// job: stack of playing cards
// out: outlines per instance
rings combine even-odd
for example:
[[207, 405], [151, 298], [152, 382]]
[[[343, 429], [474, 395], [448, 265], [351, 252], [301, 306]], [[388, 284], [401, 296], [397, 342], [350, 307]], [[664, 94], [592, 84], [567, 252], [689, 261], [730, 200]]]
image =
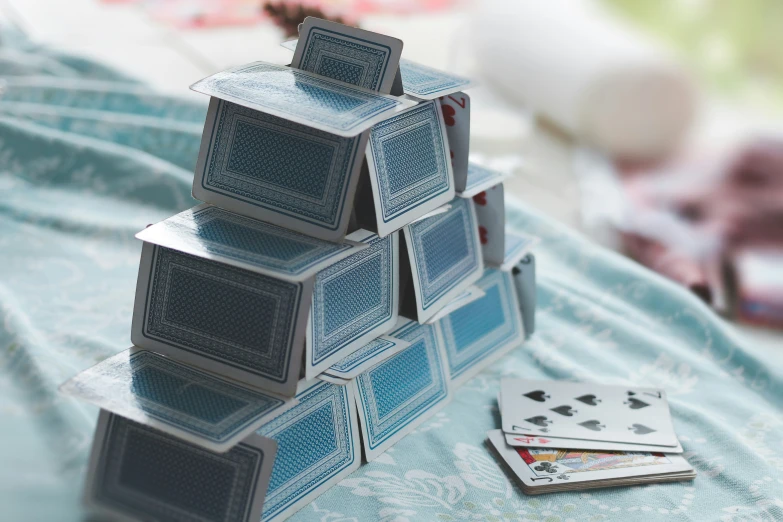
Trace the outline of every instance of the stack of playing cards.
[[469, 97], [461, 91], [470, 81], [401, 59], [401, 40], [310, 17], [302, 24], [290, 67], [258, 62], [221, 72], [194, 84], [193, 89], [211, 96], [192, 191], [204, 203], [145, 229], [136, 236], [143, 242], [131, 331], [133, 347], [72, 378], [60, 390], [101, 407], [90, 463], [85, 498], [94, 509], [120, 517], [175, 520], [283, 520], [360, 466], [363, 453], [369, 462], [449, 402], [453, 389], [531, 334], [535, 305], [534, 238], [505, 232], [502, 175], [469, 163]]
[[689, 480], [696, 476], [696, 472], [680, 454], [684, 452], [674, 432], [665, 391], [656, 389], [614, 386], [585, 383], [528, 380], [505, 378], [501, 380], [501, 391], [498, 401], [502, 419], [502, 429], [487, 432], [489, 444], [517, 478], [525, 494], [534, 494], [603, 487]]

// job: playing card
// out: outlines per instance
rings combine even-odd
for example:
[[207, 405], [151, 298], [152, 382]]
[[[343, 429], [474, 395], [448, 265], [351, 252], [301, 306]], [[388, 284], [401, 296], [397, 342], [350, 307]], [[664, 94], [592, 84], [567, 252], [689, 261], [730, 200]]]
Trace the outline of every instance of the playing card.
[[471, 80], [410, 61], [402, 58], [400, 65], [404, 93], [420, 99], [430, 100], [459, 91], [463, 91], [475, 84]]
[[528, 254], [533, 247], [539, 243], [540, 238], [505, 228], [505, 244], [503, 261], [500, 268], [505, 271], [510, 271], [524, 256]]
[[483, 259], [488, 266], [499, 267], [503, 264], [507, 241], [505, 229], [504, 187], [501, 182], [477, 194], [472, 198], [475, 207]]
[[99, 417], [90, 458], [85, 497], [87, 505], [99, 513], [114, 520], [229, 520], [256, 522], [260, 519], [278, 444], [274, 441], [252, 434], [224, 453], [217, 453], [122, 417], [102, 410]]
[[371, 129], [366, 155], [375, 211], [375, 219], [378, 235], [383, 237], [448, 202], [454, 197], [454, 185], [447, 134], [437, 101], [423, 102], [376, 125]]
[[470, 97], [463, 92], [456, 92], [439, 98], [439, 100], [448, 138], [455, 188], [458, 193], [466, 189], [468, 174], [468, 164], [470, 137]]
[[135, 236], [142, 241], [276, 278], [292, 281], [301, 281], [312, 277], [319, 271], [361, 250], [368, 248], [366, 244], [349, 240], [339, 243], [326, 241], [253, 219], [244, 217], [207, 204], [202, 204], [146, 228]]
[[503, 432], [514, 434], [531, 434], [591, 440], [677, 447], [678, 441], [673, 429], [665, 392], [657, 389], [555, 381], [546, 381], [503, 378], [501, 382]]
[[458, 191], [457, 195], [464, 198], [471, 198], [477, 194], [486, 190], [504, 181], [508, 176], [503, 173], [489, 169], [469, 161], [467, 169], [467, 179], [465, 187], [462, 191]]
[[512, 273], [520, 304], [526, 336], [527, 339], [534, 332], [535, 328], [536, 290], [535, 259], [534, 254], [530, 253], [522, 258], [512, 269]]
[[433, 326], [408, 321], [390, 334], [394, 337], [410, 342], [410, 346], [356, 377], [350, 385], [355, 388], [365, 457], [370, 462], [447, 404], [451, 397], [449, 379], [444, 355]]
[[295, 399], [286, 399], [262, 392], [196, 369], [155, 353], [131, 348], [122, 352], [75, 376], [60, 387], [61, 392], [72, 397], [87, 401], [103, 409], [217, 452], [226, 451], [266, 422], [297, 404]]
[[313, 301], [306, 339], [305, 362], [305, 378], [312, 379], [334, 364], [380, 335], [386, 333], [394, 327], [397, 321], [399, 289], [398, 233], [382, 238], [370, 232], [360, 230], [348, 237], [368, 247], [318, 272], [313, 293]]
[[328, 376], [345, 380], [349, 380], [354, 378], [364, 371], [408, 347], [410, 343], [406, 341], [386, 335], [382, 335], [326, 369], [324, 373], [320, 377]]
[[475, 285], [484, 292], [484, 296], [444, 317], [437, 325], [445, 349], [451, 379], [455, 386], [459, 386], [492, 362], [524, 341], [524, 332], [516, 294], [510, 274], [493, 269], [486, 269], [482, 277]]
[[333, 376], [325, 373], [323, 373], [317, 376], [318, 380], [340, 386], [346, 386], [350, 381], [350, 379], [345, 379], [338, 377]]
[[403, 268], [402, 260], [405, 256], [401, 254], [401, 272], [410, 271], [410, 278], [400, 282], [409, 287], [401, 296], [402, 304], [401, 313], [407, 317], [415, 317], [421, 323], [425, 322], [469, 286], [477, 281], [483, 273], [483, 267], [475, 213], [472, 201], [459, 198], [452, 200], [452, 208], [447, 212], [425, 220], [418, 221], [403, 228], [407, 252], [407, 268]]
[[504, 434], [507, 445], [515, 447], [570, 449], [601, 451], [622, 451], [639, 452], [644, 451], [659, 452], [664, 450], [668, 454], [679, 454], [684, 451], [680, 443], [674, 447], [664, 447], [651, 445], [596, 441], [576, 439], [569, 439], [545, 436]]
[[425, 324], [434, 324], [443, 318], [460, 308], [484, 296], [485, 292], [475, 285], [471, 285], [463, 292], [453, 299], [425, 322]]
[[401, 40], [380, 34], [313, 17], [306, 17], [301, 26], [291, 66], [306, 71], [378, 92], [388, 94], [397, 71], [403, 44]]
[[210, 101], [201, 141], [192, 189], [194, 197], [234, 212], [324, 239], [340, 240], [345, 234], [369, 133], [364, 132], [352, 137], [342, 137], [213, 97]]
[[296, 396], [299, 404], [260, 428], [257, 434], [277, 440], [278, 452], [273, 470], [261, 520], [267, 522], [284, 519], [303, 507], [360, 466], [361, 462], [361, 449], [356, 414], [356, 407], [352, 386], [339, 386], [316, 380], [308, 382], [302, 381]]
[[191, 90], [215, 97], [316, 129], [345, 137], [356, 136], [376, 123], [392, 116], [399, 110], [415, 103], [401, 98], [381, 94], [318, 75], [284, 66], [261, 62], [254, 62], [217, 73], [192, 85]]
[[501, 430], [491, 430], [487, 434], [491, 446], [517, 478], [526, 494], [533, 494], [574, 489], [585, 489], [626, 484], [688, 480], [695, 478], [695, 471], [682, 456], [651, 452], [594, 452], [566, 449], [540, 449], [514, 448], [507, 445]]

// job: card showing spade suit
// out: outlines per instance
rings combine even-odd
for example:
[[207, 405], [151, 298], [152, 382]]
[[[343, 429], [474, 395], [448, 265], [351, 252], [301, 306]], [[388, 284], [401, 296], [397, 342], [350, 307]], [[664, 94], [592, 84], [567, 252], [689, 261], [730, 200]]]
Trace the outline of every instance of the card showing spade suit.
[[312, 306], [307, 330], [305, 356], [305, 379], [311, 379], [379, 336], [394, 328], [398, 317], [399, 273], [398, 232], [382, 238], [371, 232], [360, 230], [347, 237], [368, 247], [322, 270], [316, 275]]
[[505, 378], [501, 382], [503, 431], [507, 433], [545, 435], [556, 437], [653, 445], [665, 447], [676, 447], [678, 443], [672, 424], [665, 392], [657, 389], [600, 385], [601, 384], [528, 380]]
[[405, 250], [400, 254], [401, 306], [400, 311], [401, 315], [424, 323], [481, 277], [484, 272], [474, 208], [471, 200], [455, 198], [450, 209], [443, 213], [412, 223], [404, 228]]
[[131, 336], [133, 344], [259, 388], [290, 396], [294, 394], [301, 369], [306, 327], [316, 273], [368, 246], [357, 242], [331, 243], [203, 204], [145, 229], [136, 236], [144, 242], [139, 270]]

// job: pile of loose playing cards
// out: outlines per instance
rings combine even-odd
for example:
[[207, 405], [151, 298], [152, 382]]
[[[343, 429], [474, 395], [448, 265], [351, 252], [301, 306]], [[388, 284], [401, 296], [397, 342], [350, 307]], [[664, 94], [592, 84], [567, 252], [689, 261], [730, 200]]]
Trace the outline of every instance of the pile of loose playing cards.
[[401, 59], [401, 40], [309, 17], [301, 24], [299, 41], [284, 43], [295, 52], [290, 67], [258, 62], [223, 71], [196, 83], [192, 88], [211, 97], [193, 183], [193, 196], [205, 202], [139, 232], [142, 247], [132, 320], [131, 348], [66, 381], [60, 391], [100, 407], [85, 491], [88, 506], [114, 517], [149, 520], [282, 521], [362, 465], [362, 458], [371, 461], [448, 403], [454, 389], [498, 357], [521, 344], [534, 330], [535, 282], [534, 238], [505, 231], [502, 174], [468, 162], [470, 99], [463, 91], [471, 81]]
[[665, 391], [656, 389], [600, 385], [596, 384], [503, 378], [498, 403], [502, 418], [502, 429], [487, 432], [489, 444], [516, 477], [525, 493], [533, 494], [603, 487], [689, 480], [696, 476], [696, 472], [681, 455], [683, 451], [674, 432]]

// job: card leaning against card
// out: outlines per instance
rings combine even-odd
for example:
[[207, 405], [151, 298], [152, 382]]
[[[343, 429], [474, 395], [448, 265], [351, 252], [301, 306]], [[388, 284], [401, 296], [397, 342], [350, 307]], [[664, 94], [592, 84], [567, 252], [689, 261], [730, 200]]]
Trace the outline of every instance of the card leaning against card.
[[225, 453], [216, 453], [111, 413], [101, 410], [90, 458], [84, 502], [92, 509], [115, 520], [222, 520], [257, 522], [260, 518], [278, 444], [273, 440], [252, 434]]
[[266, 422], [294, 406], [298, 401], [269, 394], [183, 364], [177, 361], [149, 351], [132, 348], [124, 351], [79, 374], [59, 387], [62, 393], [94, 404], [104, 409], [148, 426], [171, 434], [190, 442], [218, 452], [226, 451]]
[[201, 205], [145, 229], [136, 236], [144, 242], [139, 270], [131, 337], [134, 344], [242, 382], [288, 396], [294, 395], [302, 361], [302, 353], [315, 273], [368, 246], [355, 242], [332, 243], [234, 214], [210, 205]]

